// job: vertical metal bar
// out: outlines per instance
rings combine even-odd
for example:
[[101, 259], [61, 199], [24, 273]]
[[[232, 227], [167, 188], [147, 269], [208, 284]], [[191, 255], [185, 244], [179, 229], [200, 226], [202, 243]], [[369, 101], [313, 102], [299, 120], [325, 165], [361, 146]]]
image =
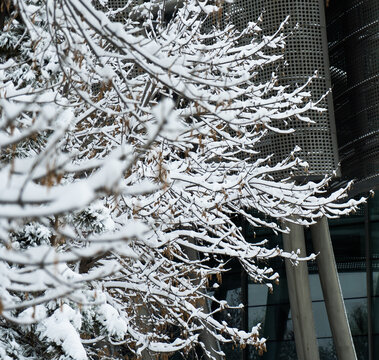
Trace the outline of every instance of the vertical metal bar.
[[374, 360], [373, 355], [373, 330], [372, 315], [373, 317], [372, 310], [372, 265], [371, 256], [372, 252], [371, 243], [370, 231], [369, 202], [366, 203], [365, 210], [365, 220], [364, 218], [365, 226], [365, 246], [366, 268], [366, 277], [367, 299], [367, 308], [368, 340], [368, 360]]

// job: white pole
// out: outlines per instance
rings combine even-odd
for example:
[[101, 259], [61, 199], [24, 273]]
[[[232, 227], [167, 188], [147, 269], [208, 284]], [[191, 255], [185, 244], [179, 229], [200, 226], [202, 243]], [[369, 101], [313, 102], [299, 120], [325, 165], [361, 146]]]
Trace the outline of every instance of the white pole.
[[[301, 261], [297, 266], [293, 265], [290, 260], [286, 259], [285, 262], [291, 310], [294, 330], [296, 349], [299, 360], [319, 360], [319, 353], [317, 341], [313, 314], [307, 265], [305, 261]], [[290, 234], [283, 234], [283, 247], [286, 252], [290, 252], [300, 250], [300, 256], [306, 257], [305, 242], [303, 228], [302, 226], [290, 223], [286, 223], [290, 230]]]

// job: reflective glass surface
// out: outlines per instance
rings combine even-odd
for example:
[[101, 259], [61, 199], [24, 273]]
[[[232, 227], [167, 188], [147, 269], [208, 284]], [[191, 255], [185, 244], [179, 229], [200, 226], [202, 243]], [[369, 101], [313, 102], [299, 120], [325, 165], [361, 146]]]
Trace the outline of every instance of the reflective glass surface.
[[276, 305], [253, 307], [249, 307], [248, 310], [249, 319], [248, 324], [249, 328], [256, 325], [257, 323], [261, 323], [261, 335], [266, 338], [270, 341], [277, 341], [288, 340], [293, 339], [293, 330], [290, 309], [289, 304], [282, 305]]
[[309, 279], [311, 295], [312, 301], [323, 301], [323, 297], [322, 290], [318, 273], [314, 273], [309, 275]]
[[359, 336], [363, 335], [367, 336], [368, 332], [367, 323], [367, 298], [361, 298], [359, 299], [345, 299], [345, 305], [347, 314], [349, 321], [351, 332], [353, 336]]
[[295, 340], [291, 340], [283, 341], [268, 341], [267, 344], [268, 351], [261, 356], [260, 357], [254, 349], [248, 349], [248, 360], [298, 360], [296, 352]]
[[[379, 197], [369, 200], [367, 220], [370, 222], [365, 224], [365, 211], [359, 211], [355, 216], [332, 220], [329, 224], [342, 293], [357, 355], [359, 360], [368, 360], [368, 321], [367, 278], [366, 241], [370, 240], [370, 252], [372, 281], [371, 285], [372, 303], [373, 359], [379, 359]], [[257, 359], [266, 360], [297, 359], [289, 300], [287, 280], [283, 261], [277, 259], [268, 265], [280, 274], [280, 284], [273, 286], [273, 293], [268, 292], [268, 287], [263, 284], [248, 283], [246, 305], [247, 305], [248, 329], [261, 322], [261, 335], [267, 338], [267, 352], [262, 357], [258, 356], [253, 348], [247, 350], [247, 360]], [[317, 263], [309, 263], [309, 278], [313, 311], [314, 315], [317, 339], [320, 353], [320, 360], [337, 360], [317, 268]], [[280, 238], [263, 234], [264, 238], [270, 238], [270, 246], [274, 246], [280, 242]], [[312, 251], [310, 232], [306, 230], [308, 252]], [[230, 299], [240, 296], [237, 290], [233, 290], [229, 295]], [[237, 322], [237, 313], [228, 315]], [[230, 359], [235, 359], [236, 349], [234, 353]], [[368, 228], [370, 237], [366, 238]]]
[[373, 342], [373, 359], [379, 359], [379, 197], [377, 194], [374, 198], [370, 199], [369, 203], [370, 221], [370, 236], [372, 252], [372, 297], [372, 318], [374, 339]]
[[[370, 225], [370, 232], [372, 251], [372, 277], [373, 287], [372, 291], [374, 296], [378, 297], [379, 295], [379, 221], [375, 221], [377, 222], [372, 222]], [[379, 312], [379, 307], [377, 310], [375, 307], [375, 311]]]
[[[233, 275], [225, 280], [226, 285], [230, 287], [218, 295], [220, 300], [226, 300], [230, 306], [237, 306], [241, 304], [241, 287], [234, 287], [239, 285], [239, 274], [234, 273]], [[218, 315], [218, 319], [222, 321], [226, 321], [230, 327], [231, 326], [241, 328], [242, 322], [242, 309], [225, 309], [222, 313]], [[235, 360], [241, 360], [242, 352], [240, 348], [236, 347], [231, 343], [223, 346], [222, 350], [223, 350], [226, 356], [226, 359]], [[236, 282], [236, 278], [238, 279]]]
[[248, 304], [249, 306], [253, 306], [266, 305], [268, 300], [267, 298], [269, 294], [268, 288], [265, 284], [261, 284], [249, 283], [248, 288]]
[[369, 201], [369, 206], [370, 220], [373, 221], [379, 221], [379, 196], [377, 193], [376, 196], [370, 198]]
[[[351, 271], [349, 272], [339, 272], [339, 278], [343, 296], [346, 299], [358, 297], [367, 297], [366, 276], [366, 272], [360, 271], [355, 272]], [[351, 262], [349, 267], [357, 266], [361, 266], [361, 261], [357, 262]]]
[[320, 360], [337, 360], [335, 349], [332, 338], [328, 337], [329, 338], [319, 338], [318, 341], [320, 356]]
[[326, 310], [325, 303], [320, 301], [321, 302], [313, 302], [312, 304], [312, 308], [314, 316], [316, 332], [318, 338], [331, 337], [331, 332], [330, 328], [327, 314]]
[[[367, 335], [363, 336], [353, 336], [353, 339], [357, 357], [360, 360], [367, 360], [368, 358], [368, 339]], [[373, 358], [376, 359], [378, 358]]]
[[373, 338], [373, 358], [375, 359], [379, 359], [379, 335], [374, 335]]
[[374, 311], [373, 312], [373, 333], [379, 335], [379, 297], [375, 297], [374, 299], [373, 297], [373, 307]]

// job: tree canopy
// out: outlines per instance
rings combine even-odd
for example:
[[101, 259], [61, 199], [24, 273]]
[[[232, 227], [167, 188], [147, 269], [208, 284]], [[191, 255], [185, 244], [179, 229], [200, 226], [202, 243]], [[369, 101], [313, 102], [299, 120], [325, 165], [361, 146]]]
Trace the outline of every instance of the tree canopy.
[[298, 260], [297, 255], [266, 247], [266, 242], [252, 243], [246, 240], [237, 220], [242, 218], [255, 228], [267, 227], [276, 232], [286, 231], [286, 221], [310, 226], [322, 216], [333, 217], [352, 212], [362, 201], [344, 200], [349, 186], [332, 192], [327, 191], [329, 176], [317, 182], [297, 182], [291, 173], [309, 165], [297, 156], [298, 148], [277, 164], [271, 162], [272, 155], [259, 153], [256, 146], [271, 133], [291, 134], [297, 121], [312, 122], [312, 111], [322, 111], [317, 102], [312, 102], [307, 88], [309, 81], [295, 88], [279, 85], [275, 73], [266, 82], [259, 76], [265, 68], [281, 60], [284, 38], [281, 26], [274, 34], [262, 34], [258, 23], [253, 21], [241, 32], [227, 21], [221, 2], [188, 0], [167, 11], [165, 2], [144, 2], [126, 1], [119, 8], [110, 0], [16, 0], [1, 2], [0, 67], [0, 301], [0, 357], [7, 359], [108, 359], [139, 358], [157, 354], [164, 356], [176, 353], [188, 358], [201, 351], [211, 358], [217, 358], [217, 349], [210, 349], [205, 338], [220, 342], [233, 342], [239, 346], [254, 345], [259, 352], [265, 350], [265, 340], [259, 336], [259, 325], [247, 331], [235, 328], [213, 316], [229, 305], [211, 295], [227, 269], [229, 259], [236, 259], [252, 279], [271, 286], [279, 277], [269, 267], [257, 264], [258, 260], [280, 257]]

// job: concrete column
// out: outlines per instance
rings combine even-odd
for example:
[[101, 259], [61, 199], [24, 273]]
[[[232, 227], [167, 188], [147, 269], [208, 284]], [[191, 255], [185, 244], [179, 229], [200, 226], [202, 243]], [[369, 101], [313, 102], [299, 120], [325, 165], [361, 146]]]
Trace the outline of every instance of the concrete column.
[[325, 216], [316, 224], [311, 227], [314, 251], [318, 253], [317, 260], [321, 285], [325, 302], [326, 308], [338, 359], [341, 360], [356, 360], [357, 358], [347, 317], [335, 261], [328, 225], [327, 219]]
[[[319, 353], [315, 329], [314, 318], [313, 316], [307, 265], [306, 262], [300, 262], [297, 267], [293, 265], [290, 260], [286, 259], [285, 262], [290, 303], [294, 330], [296, 349], [299, 360], [319, 360]], [[285, 224], [290, 228], [290, 234], [283, 234], [283, 244], [285, 252], [290, 252], [300, 250], [300, 256], [306, 256], [305, 242], [303, 228], [302, 226], [289, 223]]]

